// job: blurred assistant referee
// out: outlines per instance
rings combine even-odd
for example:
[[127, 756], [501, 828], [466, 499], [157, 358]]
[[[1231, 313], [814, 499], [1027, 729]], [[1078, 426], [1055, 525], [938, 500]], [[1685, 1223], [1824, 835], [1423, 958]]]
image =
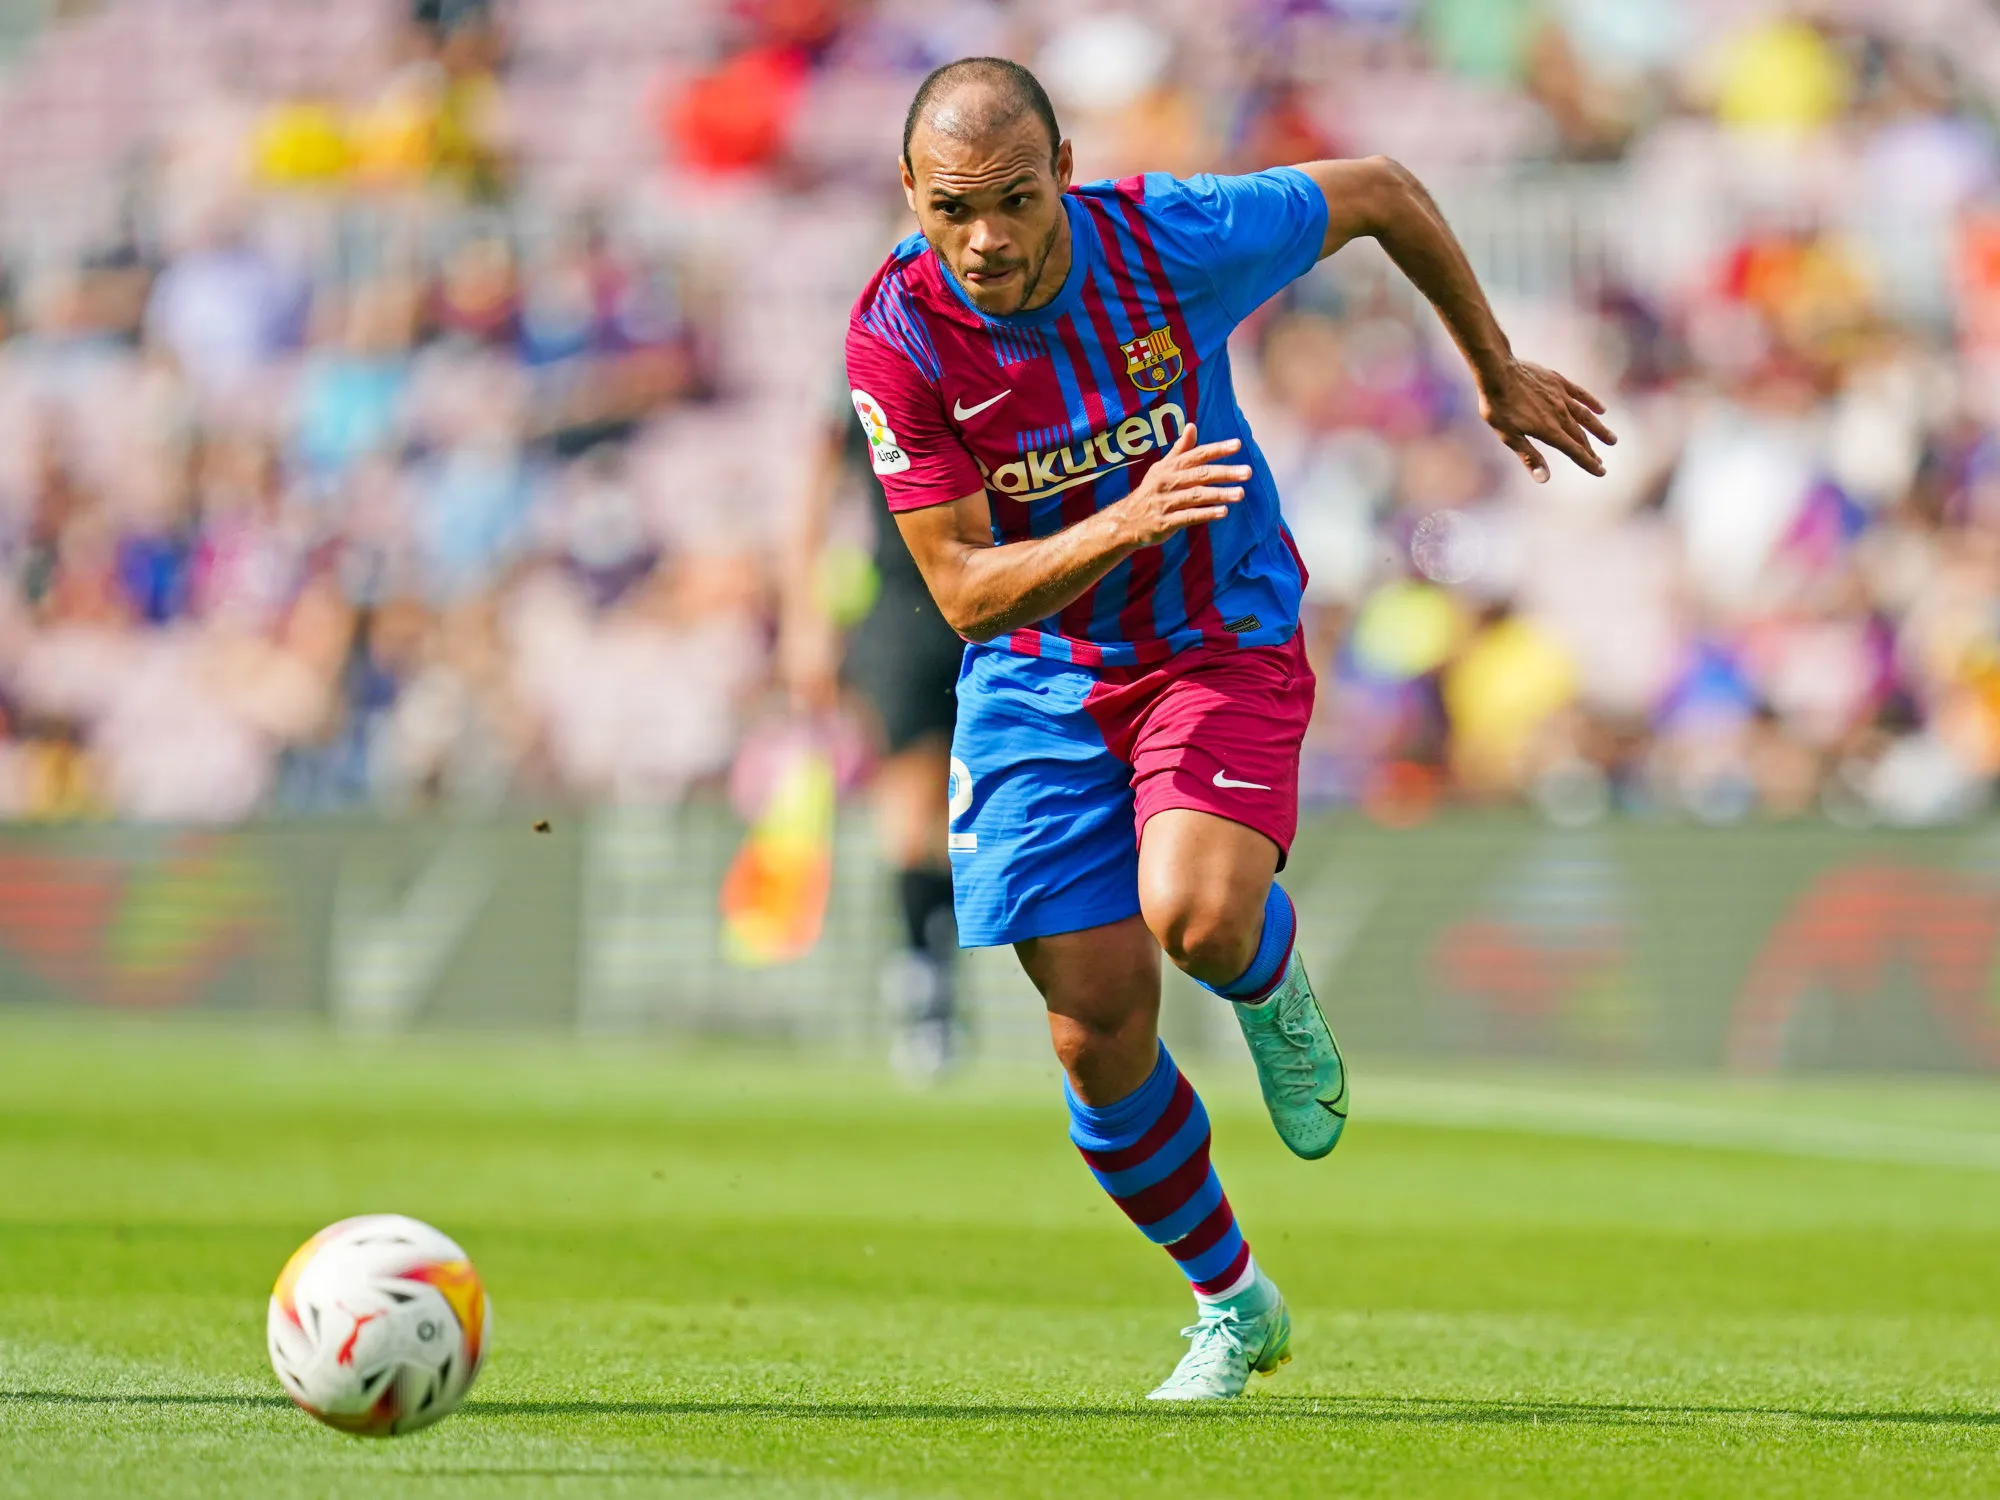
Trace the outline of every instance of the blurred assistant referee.
[[[967, 1034], [956, 1002], [955, 963], [958, 945], [946, 843], [955, 688], [965, 644], [944, 620], [896, 527], [889, 522], [867, 443], [842, 386], [837, 408], [830, 407], [800, 508], [783, 602], [780, 660], [787, 687], [800, 711], [822, 712], [833, 706], [842, 681], [869, 705], [882, 755], [873, 786], [879, 844], [894, 869], [905, 944], [885, 968], [882, 987], [897, 1029], [891, 1058], [912, 1082], [934, 1081], [961, 1056]], [[844, 654], [824, 583], [835, 509], [847, 495], [867, 498], [876, 591], [872, 608], [848, 636]]]

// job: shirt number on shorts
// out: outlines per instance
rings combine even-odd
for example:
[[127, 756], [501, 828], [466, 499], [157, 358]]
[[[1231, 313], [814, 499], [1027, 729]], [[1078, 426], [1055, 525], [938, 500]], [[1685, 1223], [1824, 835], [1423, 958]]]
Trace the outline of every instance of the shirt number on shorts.
[[[950, 770], [947, 788], [949, 818], [953, 823], [970, 811], [974, 796], [974, 783], [970, 771], [962, 760], [954, 755], [949, 761]], [[977, 850], [977, 833], [969, 830], [962, 832], [954, 829], [948, 833], [948, 852], [972, 852]]]

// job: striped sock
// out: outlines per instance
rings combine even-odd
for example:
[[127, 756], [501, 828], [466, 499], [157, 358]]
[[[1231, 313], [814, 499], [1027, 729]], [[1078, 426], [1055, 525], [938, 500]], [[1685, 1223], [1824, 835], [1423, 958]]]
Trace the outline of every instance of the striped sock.
[[1215, 993], [1236, 1002], [1254, 1004], [1263, 1000], [1275, 989], [1289, 967], [1296, 931], [1295, 909], [1287, 893], [1274, 881], [1267, 893], [1262, 930], [1257, 948], [1247, 969], [1235, 981], [1219, 986], [1204, 985]]
[[1085, 1105], [1065, 1086], [1071, 1121], [1070, 1134], [1098, 1182], [1148, 1239], [1165, 1247], [1203, 1301], [1223, 1301], [1242, 1292], [1256, 1281], [1256, 1266], [1210, 1160], [1210, 1124], [1201, 1100], [1162, 1044], [1154, 1072], [1131, 1096], [1099, 1109]]

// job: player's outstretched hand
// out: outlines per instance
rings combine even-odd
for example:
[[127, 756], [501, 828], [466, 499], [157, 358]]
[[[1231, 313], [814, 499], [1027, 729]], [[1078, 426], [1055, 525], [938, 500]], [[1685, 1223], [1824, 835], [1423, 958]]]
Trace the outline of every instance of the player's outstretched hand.
[[1138, 548], [1156, 545], [1182, 529], [1223, 518], [1231, 505], [1243, 498], [1242, 483], [1251, 477], [1251, 467], [1216, 462], [1241, 449], [1241, 440], [1231, 439], [1196, 447], [1196, 428], [1189, 422], [1132, 493], [1107, 510], [1118, 511], [1123, 541]]
[[1589, 392], [1553, 370], [1523, 361], [1514, 361], [1497, 388], [1482, 391], [1482, 415], [1509, 448], [1520, 457], [1537, 483], [1549, 479], [1548, 463], [1535, 445], [1536, 440], [1555, 448], [1590, 475], [1602, 477], [1606, 469], [1591, 443], [1592, 436], [1607, 445], [1616, 445], [1616, 436], [1602, 420], [1605, 406]]

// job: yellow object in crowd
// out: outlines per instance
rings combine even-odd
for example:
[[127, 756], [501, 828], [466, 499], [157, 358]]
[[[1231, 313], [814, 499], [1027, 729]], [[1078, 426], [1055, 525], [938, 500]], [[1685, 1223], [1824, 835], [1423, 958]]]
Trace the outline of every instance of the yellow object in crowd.
[[254, 163], [259, 179], [274, 186], [305, 186], [333, 181], [344, 175], [349, 165], [349, 151], [341, 120], [336, 110], [321, 102], [295, 101], [275, 106], [259, 121], [254, 138]]
[[412, 70], [392, 82], [376, 99], [352, 117], [348, 138], [356, 178], [382, 187], [426, 179], [437, 161], [441, 103], [439, 86], [434, 78], [420, 70]]
[[446, 84], [435, 120], [434, 170], [474, 192], [492, 187], [496, 166], [492, 145], [494, 122], [501, 111], [500, 85], [489, 73], [478, 72], [455, 76]]
[[1576, 667], [1560, 644], [1543, 629], [1521, 616], [1512, 616], [1493, 624], [1473, 638], [1443, 676], [1443, 702], [1452, 730], [1455, 767], [1468, 786], [1478, 790], [1510, 789], [1518, 785], [1527, 752], [1541, 726], [1575, 699], [1578, 687]]
[[62, 822], [97, 817], [102, 811], [94, 765], [85, 749], [70, 740], [32, 739], [22, 744], [17, 761], [23, 817], [35, 821]]
[[1787, 18], [1750, 28], [1728, 44], [1722, 56], [1717, 116], [1726, 124], [1746, 130], [1804, 134], [1831, 122], [1846, 105], [1850, 88], [1849, 68], [1843, 56], [1821, 32], [1803, 21]]
[[1407, 681], [1434, 671], [1448, 659], [1466, 633], [1467, 621], [1464, 606], [1448, 590], [1426, 582], [1398, 581], [1379, 589], [1366, 601], [1354, 626], [1352, 649], [1357, 664], [1372, 677], [1388, 681]]

